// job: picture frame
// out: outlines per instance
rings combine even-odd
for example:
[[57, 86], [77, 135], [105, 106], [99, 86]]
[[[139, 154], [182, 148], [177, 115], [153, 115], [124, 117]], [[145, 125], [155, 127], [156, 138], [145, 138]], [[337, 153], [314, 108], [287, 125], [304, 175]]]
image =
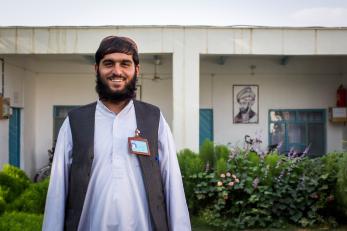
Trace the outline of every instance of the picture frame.
[[259, 123], [259, 86], [252, 84], [234, 84], [233, 87], [233, 124], [254, 124]]

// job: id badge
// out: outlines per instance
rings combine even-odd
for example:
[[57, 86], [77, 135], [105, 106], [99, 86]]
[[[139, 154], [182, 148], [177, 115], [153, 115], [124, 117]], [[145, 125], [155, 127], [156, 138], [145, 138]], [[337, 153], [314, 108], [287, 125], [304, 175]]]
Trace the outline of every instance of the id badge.
[[128, 141], [130, 153], [138, 155], [150, 156], [150, 152], [148, 143], [147, 139], [144, 138], [140, 136], [140, 132], [137, 128], [135, 132], [135, 137], [128, 137]]

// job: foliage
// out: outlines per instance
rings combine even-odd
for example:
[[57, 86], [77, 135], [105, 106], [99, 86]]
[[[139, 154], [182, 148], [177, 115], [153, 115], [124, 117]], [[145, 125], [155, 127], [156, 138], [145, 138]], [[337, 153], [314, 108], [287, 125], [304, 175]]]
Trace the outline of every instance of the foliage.
[[5, 164], [3, 168], [2, 172], [9, 176], [10, 176], [16, 179], [20, 182], [26, 185], [28, 185], [32, 182], [31, 181], [24, 171], [19, 168], [16, 167], [8, 164]]
[[45, 202], [49, 181], [48, 177], [45, 180], [38, 183], [32, 184], [17, 198], [8, 206], [8, 210], [13, 210], [27, 212], [32, 213], [43, 214], [45, 206]]
[[[343, 208], [347, 208], [343, 201], [347, 194], [347, 171], [347, 157], [344, 163], [341, 158], [347, 156], [335, 153], [319, 158], [312, 159], [305, 157], [288, 157], [275, 152], [267, 154], [247, 151], [237, 148], [230, 151], [226, 146], [215, 148], [212, 142], [205, 142], [202, 146], [199, 154], [193, 154], [205, 164], [205, 171], [197, 172], [190, 175], [184, 174], [185, 185], [190, 185], [188, 193], [186, 189], [186, 196], [189, 202], [189, 209], [192, 214], [197, 214], [208, 224], [222, 230], [267, 227], [282, 228], [286, 224], [290, 223], [304, 227], [325, 223], [329, 223], [332, 227], [337, 224], [331, 213], [340, 201]], [[335, 200], [336, 191], [340, 192], [340, 198]], [[214, 163], [207, 168], [206, 168], [206, 163]]]
[[338, 210], [342, 213], [344, 217], [347, 217], [347, 153], [345, 153], [340, 160], [338, 165], [337, 182], [337, 189], [336, 187], [337, 194], [337, 198]]
[[31, 214], [20, 212], [7, 212], [5, 213], [0, 218], [0, 230], [13, 231], [35, 231], [40, 230], [42, 229], [42, 225], [43, 215]]
[[194, 211], [197, 206], [199, 206], [195, 203], [197, 202], [194, 198], [194, 189], [196, 182], [193, 180], [188, 180], [189, 177], [198, 173], [204, 171], [204, 166], [203, 162], [196, 153], [193, 152], [188, 149], [185, 149], [178, 153], [178, 159], [182, 176], [183, 177], [183, 181], [185, 192], [186, 197], [188, 205], [191, 211]]
[[214, 147], [214, 151], [215, 157], [217, 160], [222, 159], [227, 160], [229, 157], [230, 151], [228, 147], [224, 145], [217, 145]]
[[0, 198], [1, 196], [4, 200], [4, 201], [8, 203], [11, 202], [25, 190], [28, 186], [27, 184], [24, 184], [19, 180], [13, 177], [6, 174], [7, 173], [0, 172]]
[[0, 173], [0, 230], [17, 231], [22, 231], [41, 230], [45, 200], [48, 187], [48, 179], [39, 183], [32, 183], [31, 181], [23, 171], [16, 167], [8, 165], [5, 165], [3, 169]]
[[204, 170], [204, 165], [202, 161], [197, 154], [188, 149], [184, 149], [178, 153], [178, 159], [181, 172], [181, 173], [183, 177], [187, 177], [193, 174], [200, 172]]
[[207, 165], [207, 168], [210, 168], [214, 166], [216, 160], [215, 159], [214, 144], [212, 141], [206, 140], [205, 140], [202, 145], [201, 144], [199, 156], [200, 158], [203, 162], [206, 167]]
[[15, 198], [21, 194], [29, 185], [30, 184], [30, 180], [22, 170], [13, 166], [9, 165], [4, 165], [3, 171], [1, 172], [0, 173], [0, 213], [1, 215], [2, 207], [2, 200], [6, 203], [12, 202]]

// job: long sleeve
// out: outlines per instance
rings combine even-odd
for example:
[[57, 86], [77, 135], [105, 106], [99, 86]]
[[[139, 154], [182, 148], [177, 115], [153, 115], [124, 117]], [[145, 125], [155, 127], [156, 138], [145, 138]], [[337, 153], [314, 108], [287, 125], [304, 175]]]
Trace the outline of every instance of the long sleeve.
[[176, 152], [174, 141], [169, 127], [161, 113], [158, 135], [159, 145], [159, 159], [161, 172], [163, 179], [163, 184], [164, 184], [168, 218], [169, 226], [171, 231], [186, 231], [191, 229], [190, 219], [184, 192], [181, 175]]
[[68, 187], [68, 176], [69, 168], [71, 161], [72, 144], [71, 131], [68, 118], [66, 118], [59, 132], [58, 138], [55, 149], [54, 157], [52, 165], [50, 181], [46, 200], [46, 204], [44, 216], [44, 220], [42, 230], [45, 231], [63, 231], [64, 225], [65, 207], [65, 203]]

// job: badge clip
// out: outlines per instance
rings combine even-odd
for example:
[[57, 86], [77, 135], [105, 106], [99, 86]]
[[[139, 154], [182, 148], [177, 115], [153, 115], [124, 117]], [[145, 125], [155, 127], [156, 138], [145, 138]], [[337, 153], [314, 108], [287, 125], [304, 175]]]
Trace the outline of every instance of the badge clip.
[[135, 132], [135, 136], [133, 137], [128, 137], [128, 142], [130, 153], [138, 155], [150, 156], [150, 151], [149, 147], [148, 140], [140, 136], [141, 133], [139, 129], [136, 129]]

